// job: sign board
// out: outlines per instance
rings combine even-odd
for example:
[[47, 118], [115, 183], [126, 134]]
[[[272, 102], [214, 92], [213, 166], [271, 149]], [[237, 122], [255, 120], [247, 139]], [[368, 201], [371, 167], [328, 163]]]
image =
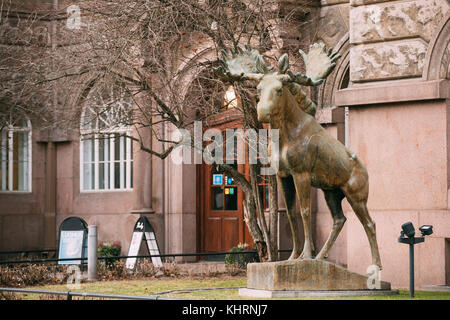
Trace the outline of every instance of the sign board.
[[[152, 262], [156, 267], [162, 267], [162, 262], [160, 256], [154, 257], [154, 255], [160, 255], [160, 253], [156, 238], [155, 232], [150, 223], [146, 217], [140, 217], [136, 223], [134, 228], [132, 237], [128, 253], [128, 256], [138, 256], [142, 241], [144, 241], [149, 254], [151, 256]], [[126, 268], [130, 269], [134, 269], [137, 258], [127, 258], [126, 263]]]
[[[129, 249], [128, 254], [128, 256], [136, 256], [139, 254], [139, 250], [141, 246], [143, 236], [143, 232], [133, 232], [132, 238]], [[126, 261], [126, 268], [130, 269], [134, 269], [134, 268], [137, 258], [127, 258]]]
[[[158, 245], [156, 239], [156, 237], [153, 230], [152, 231], [143, 233], [145, 234], [145, 236], [148, 250], [152, 260], [152, 263], [157, 267], [162, 267], [162, 262], [160, 257], [159, 256], [160, 254]], [[154, 255], [158, 255], [155, 258]]]
[[76, 264], [87, 263], [87, 259], [83, 261], [78, 258], [87, 258], [87, 225], [85, 221], [80, 218], [76, 217], [69, 217], [62, 222], [60, 227], [59, 234], [59, 242], [58, 259], [65, 259], [74, 258], [74, 260], [70, 260], [58, 261], [58, 264]]
[[223, 175], [221, 174], [213, 174], [213, 185], [222, 185], [223, 183]]

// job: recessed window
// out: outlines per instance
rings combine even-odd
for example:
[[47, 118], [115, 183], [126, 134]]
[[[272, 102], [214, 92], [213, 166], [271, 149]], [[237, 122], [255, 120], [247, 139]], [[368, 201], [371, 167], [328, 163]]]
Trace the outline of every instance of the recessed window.
[[29, 120], [19, 119], [5, 126], [0, 132], [0, 191], [31, 191], [31, 124]]
[[114, 86], [109, 92], [95, 90], [89, 93], [86, 105], [84, 109], [81, 121], [80, 164], [80, 182], [82, 191], [121, 190], [131, 190], [133, 186], [133, 144], [130, 138], [132, 133], [131, 129], [132, 109], [131, 98], [122, 86]]

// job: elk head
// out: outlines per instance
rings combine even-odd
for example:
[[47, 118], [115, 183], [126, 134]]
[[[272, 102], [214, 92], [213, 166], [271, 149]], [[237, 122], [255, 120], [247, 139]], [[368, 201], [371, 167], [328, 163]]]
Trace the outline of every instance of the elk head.
[[278, 61], [278, 72], [270, 72], [272, 68], [267, 66], [261, 54], [256, 50], [248, 48], [245, 52], [238, 47], [237, 51], [232, 51], [233, 55], [230, 59], [226, 52], [221, 51], [225, 59], [218, 59], [219, 66], [213, 69], [217, 75], [231, 82], [237, 81], [252, 80], [258, 81], [257, 89], [259, 100], [257, 106], [258, 121], [263, 122], [269, 122], [271, 113], [279, 106], [280, 99], [284, 93], [285, 88], [289, 89], [292, 93], [299, 85], [312, 86], [320, 85], [323, 81], [332, 71], [336, 65], [335, 61], [341, 56], [336, 53], [332, 53], [332, 49], [326, 50], [325, 44], [312, 44], [307, 55], [301, 50], [299, 50], [305, 63], [306, 69], [306, 74], [298, 73], [294, 74], [289, 68], [289, 59], [287, 54], [283, 54]]

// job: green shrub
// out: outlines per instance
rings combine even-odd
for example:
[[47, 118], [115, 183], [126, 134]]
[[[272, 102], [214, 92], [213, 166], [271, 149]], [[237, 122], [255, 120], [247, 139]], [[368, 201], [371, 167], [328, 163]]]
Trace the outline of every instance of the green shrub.
[[[225, 255], [225, 264], [228, 266], [232, 266], [242, 268], [246, 268], [247, 264], [253, 262], [259, 262], [259, 258], [256, 252], [254, 253], [230, 254]], [[238, 245], [237, 247], [233, 247], [233, 248], [228, 251], [230, 252], [239, 252], [248, 251], [244, 248], [247, 246], [243, 245]]]
[[[102, 244], [98, 246], [98, 257], [111, 257], [120, 256], [121, 251], [121, 247], [119, 243], [115, 243], [111, 245], [106, 244]], [[108, 268], [112, 268], [114, 266], [115, 262], [119, 260], [120, 259], [116, 259], [112, 258], [114, 259], [110, 259], [100, 260], [105, 262], [105, 264]]]

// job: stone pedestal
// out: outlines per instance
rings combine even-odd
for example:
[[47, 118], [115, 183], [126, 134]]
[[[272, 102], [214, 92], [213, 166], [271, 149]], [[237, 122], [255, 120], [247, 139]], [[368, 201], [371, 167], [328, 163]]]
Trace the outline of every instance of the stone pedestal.
[[[376, 289], [372, 289], [368, 287], [369, 277], [350, 271], [343, 267], [327, 261], [321, 260], [306, 259], [299, 261], [295, 260], [263, 263], [252, 263], [247, 265], [247, 288], [241, 290], [240, 294], [244, 296], [260, 296], [263, 292], [266, 297], [280, 296], [272, 293], [283, 292], [282, 296], [285, 297], [291, 291], [293, 297], [301, 297], [302, 293], [315, 292], [321, 295], [332, 295], [336, 296], [340, 292], [344, 295], [365, 295], [377, 293], [380, 294], [394, 294], [398, 292], [392, 292], [390, 283], [384, 281], [380, 281], [380, 286]], [[267, 292], [271, 293], [269, 296]]]

